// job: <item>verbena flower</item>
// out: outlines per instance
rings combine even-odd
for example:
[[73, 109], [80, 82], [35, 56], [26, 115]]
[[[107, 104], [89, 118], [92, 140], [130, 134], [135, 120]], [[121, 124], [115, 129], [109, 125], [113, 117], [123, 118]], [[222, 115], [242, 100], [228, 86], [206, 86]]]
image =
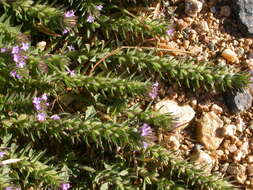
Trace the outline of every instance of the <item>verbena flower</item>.
[[20, 68], [23, 68], [26, 64], [22, 59], [21, 61], [17, 62], [16, 66]]
[[11, 187], [6, 187], [5, 190], [13, 190], [13, 188]]
[[70, 76], [74, 76], [75, 75], [75, 71], [73, 70], [69, 70], [71, 69], [67, 68], [67, 71]]
[[0, 151], [0, 158], [4, 157], [4, 156], [6, 153], [2, 151]]
[[0, 52], [3, 53], [7, 51], [7, 48], [0, 48]]
[[12, 78], [21, 79], [22, 77], [22, 76], [18, 74], [17, 73], [15, 70], [13, 70], [10, 72], [10, 76], [14, 77]]
[[65, 18], [74, 17], [75, 15], [73, 10], [71, 10], [66, 12], [65, 11], [64, 16]]
[[61, 189], [62, 190], [66, 190], [70, 189], [71, 185], [68, 183], [63, 183], [63, 185], [62, 183], [60, 187]]
[[55, 114], [50, 117], [50, 118], [54, 120], [60, 120], [60, 117], [56, 114]]
[[27, 43], [22, 42], [22, 46], [21, 49], [25, 51], [29, 49], [29, 44]]
[[45, 113], [41, 113], [37, 114], [37, 120], [40, 121], [45, 121], [47, 116], [47, 114]]
[[149, 96], [151, 99], [155, 99], [158, 95], [158, 93], [159, 83], [157, 82], [152, 85], [152, 89], [150, 93], [149, 92]]
[[72, 45], [68, 46], [67, 47], [69, 51], [75, 50], [74, 46]]
[[95, 19], [94, 17], [90, 15], [90, 16], [87, 17], [86, 21], [89, 23], [93, 23]]
[[69, 33], [69, 29], [64, 29], [62, 33], [62, 34], [66, 34]]
[[144, 123], [142, 127], [140, 129], [141, 136], [147, 136], [152, 134], [152, 130], [150, 126], [148, 124]]
[[166, 34], [169, 35], [173, 34], [174, 30], [175, 29], [168, 29], [167, 31], [166, 29]]
[[96, 7], [96, 9], [101, 10], [103, 9], [103, 6], [102, 5], [98, 5], [94, 7]]
[[12, 49], [12, 54], [18, 54], [20, 50], [20, 47], [18, 46], [14, 46]]

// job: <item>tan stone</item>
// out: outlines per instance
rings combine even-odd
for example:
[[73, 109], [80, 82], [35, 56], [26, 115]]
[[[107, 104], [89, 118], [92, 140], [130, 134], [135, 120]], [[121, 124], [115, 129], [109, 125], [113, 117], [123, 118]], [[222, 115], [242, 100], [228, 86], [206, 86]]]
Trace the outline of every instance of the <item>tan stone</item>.
[[232, 62], [237, 62], [238, 60], [238, 58], [235, 52], [229, 49], [225, 49], [222, 53], [221, 56], [222, 54], [222, 58], [223, 57], [228, 61], [234, 63]]
[[209, 112], [207, 113], [203, 113], [202, 117], [197, 121], [197, 138], [200, 142], [204, 144], [205, 148], [209, 150], [216, 150], [220, 145], [223, 140], [223, 137], [221, 137], [219, 129], [220, 130], [223, 126], [223, 121], [213, 112]]
[[247, 172], [248, 176], [253, 176], [253, 164], [249, 165], [247, 167]]
[[221, 114], [223, 111], [223, 109], [219, 106], [217, 104], [213, 104], [211, 107], [211, 111], [213, 111], [217, 114]]
[[176, 120], [175, 123], [174, 127], [178, 130], [185, 128], [194, 117], [195, 116], [195, 112], [189, 105], [179, 106], [178, 103], [172, 100], [166, 99], [164, 99], [162, 100], [156, 104], [154, 109], [160, 113], [163, 114], [170, 114], [170, 118], [171, 117]]
[[201, 150], [197, 149], [198, 150], [195, 150], [191, 156], [191, 161], [192, 161], [196, 164], [198, 168], [203, 168], [206, 170], [204, 171], [210, 172], [212, 169], [214, 162], [214, 161], [209, 154], [208, 154]]

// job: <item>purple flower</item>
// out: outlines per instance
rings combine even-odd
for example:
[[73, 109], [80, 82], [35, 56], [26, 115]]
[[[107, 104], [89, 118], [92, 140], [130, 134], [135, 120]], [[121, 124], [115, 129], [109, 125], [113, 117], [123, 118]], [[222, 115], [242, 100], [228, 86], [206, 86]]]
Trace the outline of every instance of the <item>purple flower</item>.
[[29, 44], [27, 43], [22, 42], [22, 46], [21, 49], [25, 51], [29, 49]]
[[7, 153], [0, 151], [0, 152], [0, 158], [5, 157], [3, 156]]
[[17, 67], [22, 68], [27, 64], [22, 60], [20, 61], [16, 64]]
[[34, 102], [32, 103], [36, 105], [41, 103], [42, 98], [38, 97], [34, 97], [32, 102]]
[[147, 142], [143, 142], [143, 148], [147, 148], [149, 145]]
[[74, 46], [72, 45], [68, 46], [67, 47], [69, 51], [75, 50]]
[[66, 34], [70, 32], [69, 31], [68, 29], [64, 29], [62, 33], [62, 34]]
[[23, 77], [21, 75], [17, 74], [18, 73], [14, 70], [13, 69], [10, 73], [10, 75], [14, 78], [21, 79]]
[[158, 95], [158, 91], [159, 83], [157, 82], [152, 85], [152, 89], [150, 93], [149, 92], [149, 96], [151, 99], [155, 99]]
[[54, 120], [60, 120], [60, 117], [56, 114], [55, 114], [50, 117], [50, 118]]
[[142, 127], [140, 128], [141, 136], [147, 136], [152, 134], [152, 132], [151, 128], [148, 124], [144, 123]]
[[17, 63], [18, 63], [20, 59], [20, 55], [18, 54], [13, 54], [13, 60]]
[[0, 51], [2, 53], [6, 52], [7, 50], [7, 48], [1, 48]]
[[69, 70], [71, 69], [67, 68], [67, 71], [70, 76], [74, 76], [75, 75], [75, 71], [73, 70]]
[[6, 187], [5, 190], [13, 190], [12, 187]]
[[37, 117], [38, 121], [45, 121], [47, 116], [48, 115], [44, 113], [41, 113], [37, 114]]
[[41, 99], [47, 101], [47, 99], [48, 99], [46, 94], [44, 93], [41, 97]]
[[67, 190], [72, 186], [68, 183], [64, 183], [62, 184], [61, 184], [60, 188], [63, 190]]
[[94, 17], [90, 15], [91, 16], [88, 16], [86, 21], [89, 23], [93, 23], [95, 19]]
[[94, 7], [96, 7], [96, 9], [101, 10], [103, 9], [103, 6], [102, 5], [98, 5]]
[[175, 29], [168, 29], [167, 31], [166, 29], [166, 34], [169, 35], [173, 34], [174, 30]]
[[65, 12], [64, 15], [65, 18], [72, 17], [76, 16], [75, 15], [73, 10], [72, 10]]
[[12, 49], [12, 54], [18, 54], [20, 50], [20, 47], [18, 46], [14, 46]]

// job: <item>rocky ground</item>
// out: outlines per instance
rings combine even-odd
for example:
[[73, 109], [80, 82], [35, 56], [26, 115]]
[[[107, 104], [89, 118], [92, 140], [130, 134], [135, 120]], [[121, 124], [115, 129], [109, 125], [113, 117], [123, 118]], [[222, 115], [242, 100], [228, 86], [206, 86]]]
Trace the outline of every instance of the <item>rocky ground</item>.
[[[234, 184], [243, 189], [253, 189], [253, 120], [252, 93], [249, 88], [244, 92], [240, 93], [228, 92], [224, 94], [214, 91], [208, 93], [200, 91], [193, 93], [174, 87], [172, 87], [164, 91], [160, 91], [160, 98], [154, 108], [163, 113], [172, 113], [174, 117], [178, 119], [174, 126], [173, 131], [159, 136], [159, 141], [169, 149], [179, 151], [183, 157], [190, 159], [201, 167], [205, 166], [206, 171], [228, 177], [232, 180]], [[234, 1], [226, 0], [172, 0], [167, 2], [166, 8], [162, 10], [165, 15], [171, 24], [171, 26], [168, 30], [168, 38], [160, 40], [159, 46], [179, 50], [172, 52], [173, 55], [190, 56], [200, 61], [208, 61], [221, 66], [231, 65], [239, 70], [249, 71], [253, 71], [253, 37], [247, 37], [252, 36], [253, 26], [249, 22], [247, 26], [240, 24], [245, 22], [244, 20], [240, 21], [238, 14], [241, 10], [237, 6], [235, 9], [236, 2], [242, 3], [242, 7], [253, 11], [253, 5], [245, 5], [243, 0]], [[158, 11], [162, 9], [160, 3], [154, 6], [154, 18], [159, 16]]]

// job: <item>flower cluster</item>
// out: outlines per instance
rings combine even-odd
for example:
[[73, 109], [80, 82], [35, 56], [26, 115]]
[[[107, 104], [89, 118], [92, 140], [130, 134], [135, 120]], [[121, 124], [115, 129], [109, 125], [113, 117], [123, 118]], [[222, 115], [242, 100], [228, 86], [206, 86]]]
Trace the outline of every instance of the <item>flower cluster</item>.
[[[95, 21], [95, 17], [91, 15], [89, 15], [86, 20], [88, 23], [93, 23]], [[96, 5], [95, 8], [99, 11], [101, 11], [103, 9], [103, 5]]]
[[[24, 52], [28, 50], [29, 48], [29, 44], [24, 42], [22, 42], [21, 46], [14, 46], [12, 49], [11, 53], [13, 60], [16, 64], [16, 67], [19, 68], [24, 68], [26, 64], [26, 61], [28, 57], [25, 54], [24, 56]], [[15, 71], [17, 70], [13, 70], [10, 72], [10, 76], [14, 77], [12, 78], [20, 79], [23, 77], [17, 73], [19, 72]], [[7, 49], [1, 48], [1, 52], [5, 52], [6, 50]]]
[[65, 12], [63, 18], [64, 25], [65, 27], [63, 31], [63, 34], [67, 34], [70, 31], [69, 28], [73, 28], [76, 25], [77, 21], [77, 15], [76, 17], [73, 10], [68, 10], [70, 11]]
[[149, 92], [149, 97], [154, 100], [158, 95], [158, 93], [159, 83], [157, 82], [152, 85], [152, 89], [150, 93]]
[[[36, 117], [37, 117], [37, 120], [41, 122], [46, 120], [47, 116], [48, 117], [46, 113], [46, 110], [49, 105], [49, 103], [47, 101], [48, 99], [46, 94], [44, 94], [40, 97], [34, 97], [32, 102], [33, 102], [34, 107], [38, 113]], [[52, 115], [50, 118], [54, 120], [59, 120], [60, 118], [59, 116], [55, 114], [56, 115]]]
[[0, 158], [4, 157], [4, 156], [6, 153], [2, 151], [0, 151]]
[[5, 190], [21, 190], [21, 188], [16, 188], [10, 187], [6, 187]]
[[62, 190], [66, 190], [70, 189], [71, 185], [68, 183], [63, 183], [62, 185], [61, 183], [60, 189]]
[[139, 128], [140, 135], [144, 138], [144, 141], [141, 143], [143, 144], [143, 148], [147, 148], [150, 144], [151, 142], [156, 140], [156, 138], [153, 133], [152, 129], [148, 124], [144, 123], [142, 127]]

